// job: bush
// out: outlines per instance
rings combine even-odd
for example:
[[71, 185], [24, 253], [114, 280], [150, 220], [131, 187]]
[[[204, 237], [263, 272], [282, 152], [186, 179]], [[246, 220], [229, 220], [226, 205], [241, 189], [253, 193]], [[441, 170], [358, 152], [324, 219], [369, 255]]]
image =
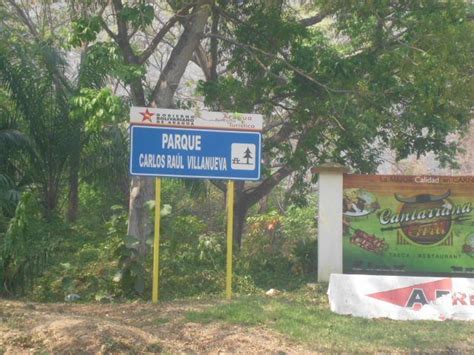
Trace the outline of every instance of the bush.
[[205, 293], [216, 293], [222, 291], [225, 280], [225, 260], [224, 235], [207, 231], [204, 222], [194, 216], [180, 216], [172, 218], [171, 214], [164, 224], [162, 243], [160, 247], [161, 255], [160, 264], [161, 268], [160, 273], [161, 281], [160, 285], [162, 297], [167, 298], [184, 297], [201, 295]]
[[[61, 301], [69, 294], [78, 294], [83, 301], [107, 301], [141, 297], [149, 301], [152, 287], [152, 252], [153, 236], [149, 235], [145, 257], [138, 255], [138, 239], [126, 235], [128, 211], [122, 206], [106, 207], [101, 194], [84, 184], [80, 196], [84, 212], [76, 225], [67, 225], [57, 216], [46, 222], [35, 197], [32, 193], [25, 193], [5, 235], [1, 259], [4, 271], [3, 280], [12, 294], [27, 296], [39, 301]], [[201, 215], [194, 213], [200, 204], [185, 195], [182, 183], [173, 182], [165, 185], [166, 202], [170, 201], [174, 206], [166, 204], [161, 207], [162, 224], [160, 247], [160, 299], [200, 296], [206, 294], [224, 294], [226, 271], [226, 239], [223, 230], [223, 210], [216, 214], [216, 218], [209, 222], [209, 211], [215, 211], [222, 201], [211, 203]], [[290, 206], [284, 214], [274, 211], [248, 218], [248, 232], [244, 238], [241, 251], [234, 249], [233, 287], [235, 292], [245, 294], [262, 292], [269, 288], [290, 289], [298, 286], [316, 273], [316, 213], [314, 205], [304, 208]], [[150, 201], [149, 208], [155, 208]]]
[[81, 226], [71, 231], [60, 249], [56, 251], [55, 262], [37, 279], [29, 295], [34, 299], [40, 301], [61, 301], [69, 294], [78, 294], [84, 301], [99, 300], [110, 300], [118, 298], [123, 298], [131, 294], [123, 276], [123, 270], [120, 265], [121, 259], [121, 251], [126, 242], [126, 212], [121, 206], [112, 206], [112, 218], [105, 224], [106, 233], [104, 235], [92, 234]]
[[24, 294], [32, 288], [35, 279], [51, 264], [54, 257], [64, 241], [64, 236], [70, 232], [68, 227], [56, 216], [52, 216], [47, 222], [43, 217], [41, 211], [41, 207], [38, 202], [38, 198], [32, 192], [24, 192], [16, 210], [15, 216], [10, 222], [9, 227], [4, 237], [1, 253], [2, 257], [3, 278], [2, 286], [5, 288], [1, 291], [11, 294]]
[[317, 258], [316, 249], [316, 211], [314, 206], [302, 208], [290, 205], [285, 215], [274, 210], [264, 214], [248, 218], [248, 235], [244, 238], [241, 252], [238, 256], [239, 273], [243, 275], [250, 275], [257, 286], [261, 288], [290, 288], [295, 287], [308, 278], [316, 275]]
[[[139, 257], [137, 250], [138, 241], [134, 237], [126, 235], [127, 211], [118, 206], [113, 206], [114, 213], [106, 225], [106, 236], [101, 238], [95, 235], [80, 237], [81, 243], [64, 254], [40, 276], [36, 280], [35, 285], [29, 294], [36, 300], [42, 301], [63, 300], [66, 295], [72, 293], [79, 294], [84, 301], [95, 300], [106, 300], [141, 297], [150, 300], [152, 283], [152, 236], [148, 239], [146, 259]], [[196, 296], [223, 292], [225, 285], [225, 258], [224, 235], [207, 231], [205, 223], [195, 216], [172, 214], [170, 206], [163, 206], [162, 211], [162, 233], [160, 247], [160, 299]]]

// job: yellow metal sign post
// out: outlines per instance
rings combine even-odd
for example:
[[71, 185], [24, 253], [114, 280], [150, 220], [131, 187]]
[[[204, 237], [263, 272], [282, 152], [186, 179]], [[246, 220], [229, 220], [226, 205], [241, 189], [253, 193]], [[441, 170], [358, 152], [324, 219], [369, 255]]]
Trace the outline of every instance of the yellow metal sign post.
[[155, 183], [155, 204], [154, 227], [154, 232], [153, 255], [153, 274], [152, 297], [152, 302], [157, 303], [159, 296], [159, 256], [160, 234], [160, 220], [161, 186], [161, 178], [157, 177]]
[[234, 202], [234, 181], [229, 180], [227, 186], [227, 256], [226, 261], [227, 265], [226, 270], [226, 299], [230, 300], [232, 296], [232, 276], [233, 240], [233, 234]]

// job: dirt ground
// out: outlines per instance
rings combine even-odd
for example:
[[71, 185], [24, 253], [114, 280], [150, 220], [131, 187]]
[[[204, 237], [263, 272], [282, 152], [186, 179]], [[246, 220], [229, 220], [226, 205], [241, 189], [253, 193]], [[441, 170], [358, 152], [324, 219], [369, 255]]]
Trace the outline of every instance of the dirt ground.
[[210, 303], [193, 303], [191, 307], [187, 302], [161, 303], [157, 305], [140, 303], [118, 304], [48, 304], [26, 303], [0, 299], [0, 354], [45, 353], [83, 354], [96, 353], [100, 354], [117, 353], [207, 353], [214, 354], [227, 353], [303, 354], [312, 353], [300, 345], [293, 343], [280, 334], [258, 327], [245, 327], [220, 323], [200, 324], [189, 322], [185, 319], [185, 313], [190, 310], [200, 310], [210, 306]]

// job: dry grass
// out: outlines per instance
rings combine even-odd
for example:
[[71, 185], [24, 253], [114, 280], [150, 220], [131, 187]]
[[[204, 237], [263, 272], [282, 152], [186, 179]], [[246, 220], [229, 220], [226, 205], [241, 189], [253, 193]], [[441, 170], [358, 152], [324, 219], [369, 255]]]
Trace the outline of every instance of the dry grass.
[[306, 289], [269, 298], [262, 296], [237, 297], [231, 303], [218, 299], [163, 302], [156, 305], [139, 302], [116, 304], [34, 304], [0, 299], [0, 353], [16, 354], [25, 352], [78, 354], [101, 353], [189, 353], [276, 353], [363, 352], [378, 352], [403, 353], [416, 352], [467, 353], [474, 352], [474, 324], [470, 322], [403, 322], [386, 320], [369, 320], [337, 315], [329, 311], [324, 288], [314, 290]]

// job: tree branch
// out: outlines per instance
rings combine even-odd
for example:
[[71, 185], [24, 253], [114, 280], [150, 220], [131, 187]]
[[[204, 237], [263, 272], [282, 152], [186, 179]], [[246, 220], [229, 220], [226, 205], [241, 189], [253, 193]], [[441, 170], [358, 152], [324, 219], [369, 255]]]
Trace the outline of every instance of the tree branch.
[[[218, 54], [218, 40], [215, 38], [210, 38], [210, 62], [208, 67], [210, 74], [210, 80], [214, 81], [218, 78], [217, 74]], [[219, 13], [215, 7], [214, 7], [212, 11], [212, 15], [211, 34], [218, 34], [219, 26], [219, 21], [220, 17]]]
[[303, 26], [308, 27], [312, 26], [321, 22], [327, 15], [327, 13], [321, 12], [314, 16], [303, 19], [302, 19], [299, 21]]
[[118, 31], [118, 35], [117, 36], [119, 40], [124, 38], [127, 39], [127, 27], [126, 22], [122, 19], [121, 14], [122, 9], [123, 11], [123, 5], [121, 1], [122, 0], [112, 0], [113, 5], [115, 12], [115, 16], [117, 24]]
[[211, 73], [209, 60], [202, 45], [199, 44], [196, 49], [194, 55], [193, 62], [194, 62], [200, 67], [203, 72], [207, 82], [212, 80], [212, 73]]
[[235, 24], [242, 25], [240, 24], [244, 24], [244, 22], [237, 18], [231, 15], [218, 6], [214, 6], [214, 10], [225, 18], [229, 20]]
[[176, 23], [183, 17], [187, 15], [188, 10], [192, 8], [196, 4], [188, 4], [179, 10], [175, 15], [171, 17], [168, 21], [158, 32], [152, 40], [150, 44], [141, 54], [138, 59], [138, 64], [143, 64], [152, 54], [158, 45], [164, 37]]
[[191, 18], [186, 29], [181, 35], [176, 45], [173, 49], [155, 87], [152, 92], [152, 104], [158, 107], [171, 107], [173, 96], [183, 75], [188, 63], [191, 59], [193, 54], [203, 35], [203, 32], [209, 16], [211, 5], [210, 0], [199, 0], [193, 10]]
[[246, 201], [249, 208], [256, 203], [262, 198], [269, 193], [275, 186], [292, 173], [292, 168], [291, 170], [287, 164], [277, 170], [274, 174], [262, 181], [258, 186], [250, 188], [245, 191]]
[[[54, 84], [57, 89], [68, 95], [72, 93], [73, 90], [64, 74], [58, 70], [58, 66], [54, 65], [49, 65], [48, 61], [45, 60], [48, 70], [51, 72]], [[28, 28], [31, 34], [35, 40], [37, 44], [41, 44], [43, 39], [35, 27], [33, 23], [29, 17], [18, 4], [15, 3], [15, 0], [8, 0], [10, 4], [15, 10], [15, 11], [22, 21]]]
[[[244, 191], [248, 202], [249, 207], [258, 202], [262, 198], [269, 193], [270, 193], [273, 188], [285, 178], [289, 176], [295, 170], [287, 163], [281, 167], [273, 174], [269, 177], [264, 180], [257, 186]], [[310, 137], [309, 131], [309, 127], [303, 131], [304, 133], [300, 137], [297, 142], [293, 154], [302, 149], [304, 145]], [[319, 117], [311, 126], [315, 126], [319, 124], [321, 119]]]
[[100, 19], [103, 28], [109, 36], [110, 37], [116, 42], [118, 43], [118, 39], [117, 35], [113, 32], [111, 30], [108, 26], [105, 21], [101, 16]]
[[29, 17], [14, 0], [7, 0], [10, 4], [15, 10], [22, 20], [25, 25], [27, 26], [30, 31], [30, 33], [34, 36], [37, 41], [41, 40], [41, 38], [38, 32], [31, 21]]
[[221, 180], [209, 180], [212, 184], [220, 190], [220, 191], [225, 192], [227, 188], [225, 183]]
[[284, 122], [278, 132], [270, 137], [266, 138], [264, 142], [266, 144], [264, 145], [274, 146], [279, 144], [290, 137], [290, 136], [292, 132], [293, 134], [294, 126], [290, 120]]
[[259, 48], [254, 46], [241, 43], [229, 38], [216, 34], [207, 34], [206, 37], [212, 38], [214, 37], [223, 41], [225, 41], [234, 45], [245, 49], [249, 49], [264, 55], [270, 58], [280, 60], [283, 64], [296, 73], [311, 82], [321, 87], [328, 92], [339, 93], [351, 93], [351, 90], [337, 89], [333, 89], [315, 79], [308, 74], [293, 65], [285, 58], [280, 56], [263, 50]]
[[[118, 32], [114, 39], [120, 48], [125, 61], [127, 64], [138, 65], [138, 58], [133, 51], [130, 42], [127, 31], [127, 27], [126, 22], [121, 18], [120, 14], [123, 8], [122, 0], [112, 0], [115, 12], [115, 16], [117, 24]], [[134, 78], [130, 84], [131, 91], [134, 104], [138, 105], [145, 106], [145, 95], [143, 86], [141, 78]]]

